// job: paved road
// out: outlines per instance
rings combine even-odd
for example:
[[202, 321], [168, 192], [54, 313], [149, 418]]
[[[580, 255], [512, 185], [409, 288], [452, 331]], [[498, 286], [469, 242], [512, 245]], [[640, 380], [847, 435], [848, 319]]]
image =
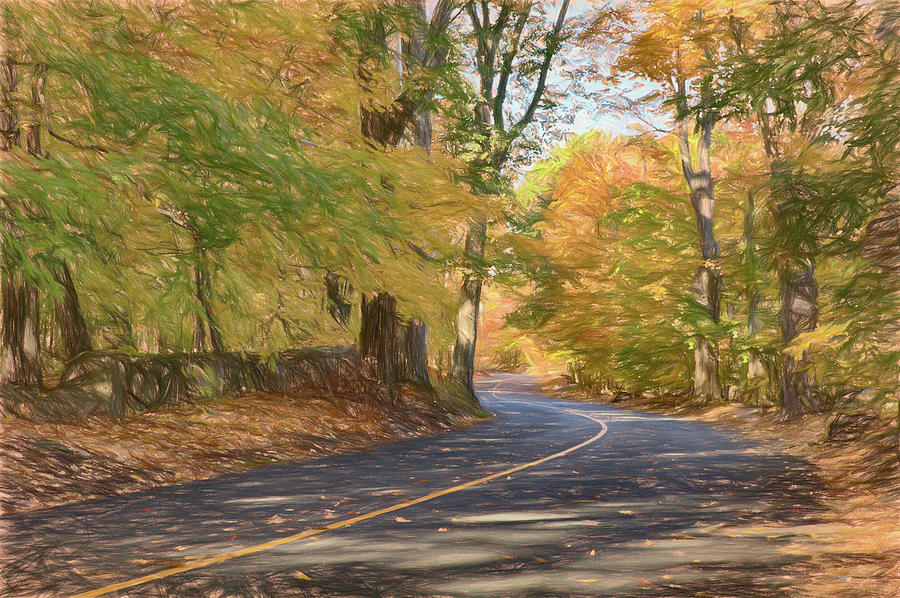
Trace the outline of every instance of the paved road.
[[346, 527], [108, 594], [124, 596], [791, 596], [792, 565], [803, 567], [795, 548], [815, 526], [820, 507], [815, 503], [816, 479], [808, 465], [707, 424], [627, 411], [613, 407], [553, 400], [537, 393], [527, 376], [501, 375], [478, 382], [479, 396], [497, 418], [463, 432], [376, 447], [369, 450], [270, 467], [210, 480], [39, 511], [3, 519], [5, 595], [71, 595], [316, 528], [496, 473], [564, 450], [603, 435], [571, 453], [499, 478]]

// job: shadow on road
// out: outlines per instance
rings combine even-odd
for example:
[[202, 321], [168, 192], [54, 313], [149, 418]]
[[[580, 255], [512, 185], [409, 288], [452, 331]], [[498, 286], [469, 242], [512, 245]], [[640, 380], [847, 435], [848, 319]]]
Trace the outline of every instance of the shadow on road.
[[250, 556], [146, 584], [117, 595], [128, 596], [788, 596], [815, 537], [822, 508], [815, 499], [820, 486], [810, 465], [702, 423], [622, 411], [611, 407], [551, 401], [536, 396], [526, 378], [501, 378], [482, 385], [485, 404], [499, 414], [496, 420], [459, 434], [380, 447], [378, 451], [336, 456], [127, 497], [44, 511], [6, 521], [6, 547], [14, 554], [2, 568], [9, 595], [64, 595], [185, 563], [191, 559], [265, 541], [395, 503], [540, 457], [580, 442], [596, 431], [596, 423], [558, 408], [587, 412], [608, 422], [610, 432], [601, 441], [567, 457], [401, 511]]

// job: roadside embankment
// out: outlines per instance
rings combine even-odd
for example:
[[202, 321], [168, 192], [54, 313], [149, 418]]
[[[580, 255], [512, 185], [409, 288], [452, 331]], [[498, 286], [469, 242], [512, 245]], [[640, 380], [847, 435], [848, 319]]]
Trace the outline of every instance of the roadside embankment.
[[440, 383], [430, 389], [402, 383], [391, 398], [372, 379], [350, 351], [331, 348], [325, 351], [294, 352], [268, 364], [236, 355], [159, 358], [96, 355], [82, 361], [53, 389], [19, 389], [5, 398], [8, 403], [0, 416], [0, 503], [4, 512], [30, 510], [102, 496], [116, 495], [167, 484], [175, 484], [328, 453], [365, 449], [373, 444], [467, 427], [488, 416], [456, 387]]

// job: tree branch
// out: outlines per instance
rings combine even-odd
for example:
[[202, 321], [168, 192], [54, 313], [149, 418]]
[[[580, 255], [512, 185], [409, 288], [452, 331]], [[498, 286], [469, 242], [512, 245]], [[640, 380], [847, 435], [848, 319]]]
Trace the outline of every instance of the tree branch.
[[557, 20], [552, 31], [548, 37], [544, 60], [541, 66], [537, 85], [531, 101], [525, 113], [511, 129], [513, 131], [519, 132], [529, 125], [533, 119], [537, 108], [543, 96], [549, 69], [553, 56], [555, 55], [560, 43], [559, 36], [566, 18], [567, 10], [569, 6], [569, 0], [563, 0]]
[[[454, 14], [453, 10], [457, 4], [457, 0], [439, 0], [434, 9], [429, 27], [431, 35], [437, 32], [445, 33], [450, 24], [460, 13]], [[423, 67], [428, 68], [432, 68], [442, 66], [446, 59], [449, 48], [448, 44], [440, 44], [437, 48], [425, 52], [425, 57], [423, 61]], [[427, 35], [425, 42], [428, 45]]]
[[497, 91], [493, 106], [494, 114], [494, 126], [504, 132], [503, 105], [505, 101], [509, 78], [512, 72], [513, 61], [518, 53], [521, 41], [521, 36], [533, 5], [529, 4], [527, 10], [520, 13], [519, 17], [514, 26], [512, 39], [508, 47], [507, 51], [503, 53], [500, 71], [500, 76], [497, 85]]
[[89, 144], [85, 145], [64, 137], [54, 132], [48, 125], [46, 128], [49, 135], [59, 141], [83, 150], [90, 150], [102, 153], [107, 153], [108, 150], [100, 146]]
[[686, 86], [684, 79], [679, 78], [677, 81], [676, 100], [676, 133], [678, 140], [679, 152], [683, 170], [685, 177], [688, 182], [692, 181], [696, 176], [692, 164], [692, 160], [689, 136], [686, 119], [688, 111], [687, 107]]

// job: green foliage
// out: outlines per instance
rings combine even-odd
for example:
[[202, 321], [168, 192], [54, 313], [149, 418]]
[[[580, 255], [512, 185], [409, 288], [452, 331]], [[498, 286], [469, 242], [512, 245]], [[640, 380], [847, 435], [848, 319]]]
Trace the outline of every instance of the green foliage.
[[[167, 13], [149, 5], [98, 1], [61, 1], [36, 10], [28, 4], [7, 4], [23, 80], [17, 102], [40, 113], [46, 156], [36, 157], [17, 150], [3, 165], [3, 258], [42, 289], [59, 297], [60, 290], [51, 273], [54, 263], [71, 263], [88, 322], [103, 347], [129, 345], [136, 350], [182, 350], [191, 346], [195, 318], [211, 318], [199, 298], [195, 271], [202, 266], [210, 274], [212, 310], [229, 348], [268, 353], [295, 344], [352, 343], [354, 331], [335, 324], [324, 309], [324, 273], [340, 273], [359, 293], [390, 289], [406, 315], [424, 317], [434, 325], [436, 339], [450, 334], [443, 323], [454, 302], [442, 276], [458, 257], [456, 223], [480, 208], [456, 181], [463, 165], [438, 151], [429, 156], [417, 148], [375, 149], [359, 134], [358, 109], [363, 95], [355, 75], [360, 58], [344, 42], [367, 23], [365, 14], [352, 5], [274, 1], [186, 3]], [[25, 93], [38, 64], [46, 65], [45, 106], [33, 105]], [[410, 16], [399, 10], [380, 18], [403, 27]], [[384, 79], [377, 91], [390, 93], [392, 81]]]

